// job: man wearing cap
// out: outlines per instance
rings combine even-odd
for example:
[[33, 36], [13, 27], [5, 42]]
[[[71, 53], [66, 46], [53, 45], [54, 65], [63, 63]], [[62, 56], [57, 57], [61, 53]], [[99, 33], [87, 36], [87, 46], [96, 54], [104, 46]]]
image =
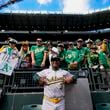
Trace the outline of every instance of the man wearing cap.
[[68, 64], [69, 69], [79, 69], [82, 65], [84, 59], [85, 53], [85, 48], [81, 45], [83, 45], [83, 41], [81, 38], [77, 40], [77, 46], [75, 47], [71, 50], [67, 50], [65, 58], [65, 60]]
[[[16, 63], [14, 67], [11, 68], [15, 68], [18, 67], [18, 63], [19, 53], [17, 48], [16, 47], [17, 41], [15, 39], [11, 39], [7, 42], [10, 43], [8, 45], [10, 46], [7, 46], [4, 48], [3, 49], [0, 53], [3, 54], [4, 57], [7, 58], [9, 64], [10, 64], [10, 61], [16, 61], [13, 63]], [[5, 62], [4, 68], [9, 65], [7, 64]], [[6, 56], [8, 57], [5, 57]]]
[[101, 50], [102, 41], [100, 39], [96, 39], [95, 44], [97, 47], [97, 52], [100, 52]]
[[99, 67], [100, 63], [99, 59], [99, 55], [97, 51], [97, 46], [93, 45], [91, 48], [90, 52], [87, 57], [88, 66], [91, 68], [96, 69]]
[[87, 48], [89, 54], [91, 48], [93, 45], [93, 41], [90, 39], [89, 39], [85, 41]]
[[106, 55], [104, 52], [99, 52], [98, 54], [97, 50], [97, 46], [93, 45], [91, 48], [91, 50], [89, 54], [88, 53], [88, 57], [87, 60], [88, 58], [88, 63], [90, 68], [97, 69], [99, 67], [101, 69], [102, 69], [106, 68], [104, 69], [109, 68], [109, 66]]
[[87, 67], [88, 66], [87, 61], [87, 55], [90, 53], [91, 49], [92, 45], [93, 47], [93, 42], [89, 37], [89, 39], [85, 41], [86, 46], [85, 48], [84, 46], [85, 50], [84, 63], [85, 67]]
[[59, 43], [57, 46], [59, 51], [60, 65], [60, 67], [64, 69], [67, 68], [67, 65], [65, 60], [66, 50], [64, 47], [64, 44], [63, 43]]
[[42, 110], [65, 110], [65, 100], [64, 96], [65, 98], [64, 88], [65, 86], [63, 85], [67, 84], [72, 83], [74, 79], [73, 80], [73, 75], [71, 74], [67, 71], [63, 70], [59, 68], [60, 64], [60, 58], [58, 57], [52, 57], [51, 60], [52, 68], [46, 69], [36, 73], [38, 76], [39, 83], [42, 85], [44, 85], [44, 97], [43, 101]]
[[31, 49], [31, 54], [32, 64], [35, 68], [36, 66], [39, 67], [45, 67], [45, 64], [47, 56], [47, 51], [45, 47], [43, 46], [42, 45], [42, 39], [41, 38], [37, 38], [36, 42], [36, 46], [32, 46]]
[[78, 58], [76, 62], [77, 63], [79, 68], [85, 66], [85, 59], [87, 52], [85, 47], [83, 47], [83, 39], [81, 38], [80, 37], [77, 41], [77, 45], [75, 49], [75, 50], [78, 54], [79, 57]]
[[8, 46], [1, 51], [1, 53], [4, 52], [10, 56], [14, 58], [15, 57], [19, 57], [18, 49], [16, 47], [17, 41], [15, 39], [11, 39], [8, 41], [9, 45], [10, 46]]
[[71, 50], [74, 49], [74, 45], [73, 42], [68, 42], [67, 45], [67, 50]]

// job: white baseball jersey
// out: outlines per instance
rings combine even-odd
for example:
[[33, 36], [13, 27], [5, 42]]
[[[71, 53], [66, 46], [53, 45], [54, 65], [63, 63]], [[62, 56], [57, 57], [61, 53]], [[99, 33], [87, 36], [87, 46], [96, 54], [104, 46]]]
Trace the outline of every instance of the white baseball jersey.
[[70, 77], [74, 76], [68, 72], [68, 71], [60, 69], [55, 71], [51, 68], [43, 70], [40, 72], [35, 73], [37, 74], [41, 77], [46, 77], [47, 81], [48, 79], [48, 84], [46, 85], [44, 85], [44, 95], [48, 96], [48, 97], [52, 98], [56, 97], [57, 98], [65, 96], [64, 89], [65, 89], [63, 81], [65, 76], [72, 76]]

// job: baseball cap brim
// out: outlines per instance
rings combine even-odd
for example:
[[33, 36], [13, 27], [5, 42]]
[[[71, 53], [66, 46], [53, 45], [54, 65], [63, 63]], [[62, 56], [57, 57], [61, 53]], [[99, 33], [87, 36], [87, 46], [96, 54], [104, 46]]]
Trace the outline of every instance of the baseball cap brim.
[[51, 61], [60, 61], [60, 58], [58, 57], [53, 57], [52, 56]]
[[77, 42], [83, 42], [83, 40], [82, 39], [78, 39]]

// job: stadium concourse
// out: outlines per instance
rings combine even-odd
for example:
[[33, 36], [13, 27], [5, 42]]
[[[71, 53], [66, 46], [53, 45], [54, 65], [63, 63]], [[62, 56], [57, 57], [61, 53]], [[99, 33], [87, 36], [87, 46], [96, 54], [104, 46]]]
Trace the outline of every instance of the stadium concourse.
[[[90, 110], [110, 110], [110, 90], [109, 92], [110, 86], [110, 71], [109, 67], [110, 63], [109, 58], [110, 60], [110, 39], [109, 41], [110, 31], [109, 27], [110, 25], [110, 10], [105, 10], [107, 11], [96, 12], [89, 14], [82, 15], [78, 14], [77, 15], [67, 14], [52, 14], [18, 13], [0, 13], [0, 38], [1, 36], [0, 45], [1, 46], [0, 51], [1, 55], [2, 53], [7, 55], [6, 59], [9, 60], [9, 58], [18, 58], [17, 63], [11, 75], [8, 74], [8, 65], [6, 68], [2, 68], [4, 64], [2, 64], [0, 71], [6, 70], [5, 74], [3, 73], [0, 74], [0, 99], [1, 103], [0, 110], [30, 110], [34, 109], [35, 110], [39, 110], [42, 103], [43, 95], [43, 87], [39, 86], [38, 81], [36, 81], [35, 73], [45, 68], [51, 67], [51, 63], [50, 60], [52, 56], [58, 56], [60, 59], [60, 63], [61, 63], [60, 67], [67, 70], [75, 76], [76, 82], [73, 87], [73, 84], [66, 88], [65, 92], [67, 93], [66, 98], [66, 110], [86, 110], [87, 107]], [[73, 92], [76, 95], [72, 95]]]

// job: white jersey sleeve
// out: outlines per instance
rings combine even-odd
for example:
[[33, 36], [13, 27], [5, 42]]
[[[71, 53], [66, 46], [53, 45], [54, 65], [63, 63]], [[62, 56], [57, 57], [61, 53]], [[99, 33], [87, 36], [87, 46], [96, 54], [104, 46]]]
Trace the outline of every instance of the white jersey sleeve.
[[46, 77], [48, 73], [48, 69], [43, 70], [42, 71], [35, 73], [40, 77]]
[[66, 76], [74, 77], [74, 75], [69, 72], [65, 70], [63, 70], [63, 75]]

